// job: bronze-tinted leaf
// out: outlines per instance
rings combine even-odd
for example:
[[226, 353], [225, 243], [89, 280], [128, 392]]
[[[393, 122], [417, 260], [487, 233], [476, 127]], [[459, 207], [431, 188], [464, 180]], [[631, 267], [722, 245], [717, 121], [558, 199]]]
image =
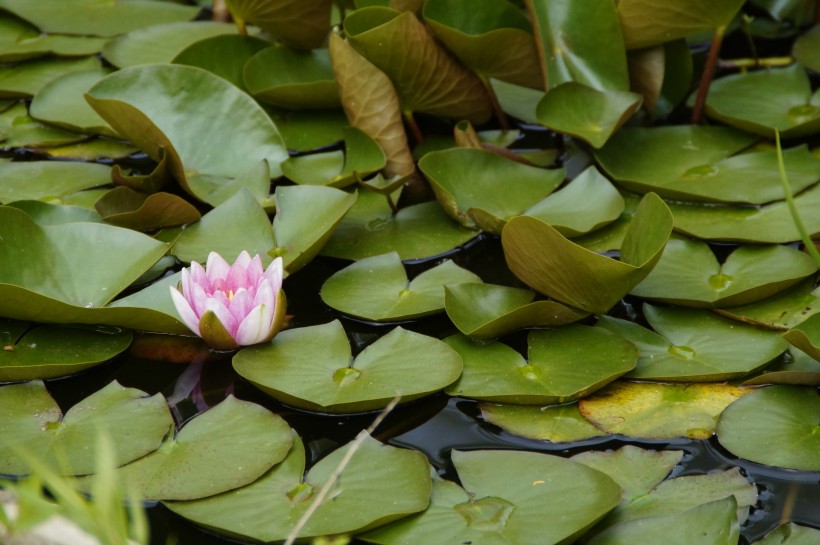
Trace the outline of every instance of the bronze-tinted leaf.
[[310, 49], [322, 46], [329, 32], [332, 0], [225, 0], [234, 19], [240, 27], [244, 27], [245, 23], [250, 23], [274, 35], [291, 46], [301, 49]]

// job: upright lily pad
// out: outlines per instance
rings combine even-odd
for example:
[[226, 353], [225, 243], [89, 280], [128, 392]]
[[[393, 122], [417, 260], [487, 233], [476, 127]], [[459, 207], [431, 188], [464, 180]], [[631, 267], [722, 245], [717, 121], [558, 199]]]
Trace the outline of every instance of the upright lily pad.
[[[300, 538], [362, 531], [423, 510], [428, 505], [431, 487], [427, 461], [421, 453], [384, 445], [368, 436], [351, 458], [338, 482], [298, 534]], [[254, 483], [230, 492], [192, 502], [165, 502], [166, 507], [185, 518], [220, 533], [267, 542], [284, 540], [314, 500], [317, 494], [352, 446], [341, 447], [322, 459], [305, 474], [305, 448], [297, 437], [287, 458]]]
[[555, 229], [538, 219], [525, 216], [515, 217], [507, 223], [502, 233], [502, 243], [508, 266], [517, 277], [538, 291], [552, 298], [588, 312], [605, 313], [622, 297], [647, 276], [660, 258], [664, 246], [671, 232], [672, 217], [667, 206], [655, 194], [647, 194], [640, 203], [624, 240], [619, 262], [590, 251], [568, 240]]
[[104, 220], [112, 224], [140, 231], [152, 231], [162, 228], [182, 225], [195, 222], [201, 218], [200, 213], [190, 203], [178, 196], [164, 192], [159, 192], [148, 195], [133, 190], [127, 187], [118, 187], [113, 189], [96, 202], [95, 207]]
[[573, 325], [545, 331], [531, 331], [528, 336], [528, 361], [507, 345], [500, 343], [477, 345], [462, 335], [449, 336], [445, 341], [459, 353], [464, 361], [464, 370], [460, 379], [447, 389], [448, 394], [490, 401], [540, 405], [566, 403], [587, 395], [633, 369], [639, 353], [632, 344], [611, 334], [600, 335], [596, 327]]
[[266, 0], [227, 0], [228, 7], [235, 21], [242, 27], [248, 22], [272, 34], [286, 43], [296, 48], [308, 50], [321, 46], [330, 30], [331, 0], [284, 0], [273, 3]]
[[234, 357], [233, 366], [239, 374], [261, 389], [284, 403], [304, 409], [332, 413], [359, 412], [383, 408], [398, 394], [404, 403], [443, 389], [457, 379], [462, 369], [461, 358], [454, 350], [439, 340], [399, 328], [395, 329], [370, 345], [353, 360], [343, 326], [337, 321], [326, 324], [287, 330], [280, 333], [268, 345], [245, 348]]
[[563, 458], [534, 452], [508, 451], [453, 451], [452, 459], [463, 488], [451, 482], [434, 478], [430, 507], [423, 513], [361, 536], [367, 542], [389, 545], [404, 545], [426, 543], [461, 543], [468, 541], [475, 545], [487, 545], [495, 543], [515, 543], [519, 545], [552, 545], [572, 542], [620, 501], [620, 487], [604, 474]]
[[73, 374], [111, 359], [126, 350], [130, 344], [132, 337], [131, 333], [117, 328], [72, 326], [50, 326], [0, 319], [0, 337], [6, 337], [3, 342], [3, 350], [0, 354], [0, 382], [40, 379], [49, 379]]
[[317, 49], [310, 51], [298, 51], [285, 46], [273, 46], [260, 51], [248, 60], [243, 69], [243, 79], [249, 93], [262, 102], [289, 109], [313, 109], [334, 108], [340, 105], [339, 93], [327, 49]]
[[571, 404], [544, 406], [533, 405], [499, 404], [484, 402], [479, 404], [483, 419], [493, 424], [512, 434], [532, 439], [554, 442], [574, 442], [599, 437], [606, 435], [586, 420], [580, 412], [577, 403]]
[[762, 464], [806, 471], [820, 471], [820, 436], [817, 432], [820, 412], [820, 399], [815, 388], [792, 386], [771, 386], [754, 391], [733, 403], [722, 413], [717, 427], [718, 439], [723, 446], [737, 456]]
[[525, 165], [486, 150], [474, 148], [452, 148], [447, 150], [428, 153], [419, 161], [419, 168], [430, 182], [445, 211], [452, 217], [467, 227], [480, 228], [499, 234], [505, 221], [519, 214], [548, 195], [561, 183], [565, 175], [564, 169], [543, 169]]
[[[196, 67], [160, 64], [131, 67], [111, 74], [92, 87], [86, 97], [93, 108], [120, 134], [158, 161], [162, 150], [168, 155], [169, 168], [179, 182], [195, 196], [215, 183], [213, 179], [235, 178], [245, 173], [250, 166], [267, 159], [273, 178], [280, 174], [279, 165], [287, 156], [282, 140], [272, 121], [255, 101], [224, 79]], [[219, 143], [201, 137], [207, 134], [220, 134]], [[196, 89], [195, 96], [189, 92]]]
[[335, 273], [323, 284], [320, 293], [322, 300], [329, 306], [347, 314], [378, 322], [406, 320], [440, 312], [444, 309], [445, 285], [469, 282], [481, 282], [480, 277], [448, 260], [422, 273], [409, 281], [399, 256], [395, 251], [387, 254], [363, 259]]
[[[283, 459], [291, 448], [293, 440], [291, 429], [283, 419], [258, 405], [237, 399], [230, 394], [225, 400], [189, 421], [177, 432], [175, 437], [169, 438], [150, 454], [117, 469], [118, 477], [124, 479], [142, 498], [166, 500], [191, 500], [211, 496], [246, 485], [254, 481]], [[78, 481], [81, 488], [91, 486], [88, 478]], [[218, 467], [224, 470], [213, 471]]]
[[32, 117], [42, 121], [68, 130], [112, 136], [117, 134], [110, 127], [91, 107], [85, 100], [84, 95], [91, 87], [108, 74], [110, 69], [101, 69], [69, 73], [54, 80], [44, 86], [31, 103], [30, 110]]
[[669, 241], [659, 262], [652, 271], [631, 293], [641, 297], [693, 307], [730, 306], [747, 304], [764, 299], [779, 292], [817, 271], [817, 266], [807, 254], [786, 246], [775, 245], [765, 246], [742, 246], [731, 253], [724, 263], [720, 264], [706, 243], [694, 241], [677, 239]]
[[198, 22], [178, 22], [156, 25], [132, 31], [117, 37], [106, 44], [102, 52], [105, 59], [117, 68], [122, 68], [144, 64], [168, 63], [172, 61], [176, 55], [189, 46], [201, 40], [225, 34], [236, 33], [235, 25], [227, 23], [196, 21]]
[[270, 42], [262, 39], [245, 35], [221, 34], [216, 36], [200, 40], [190, 45], [175, 56], [172, 62], [202, 68], [229, 81], [239, 88], [246, 91], [243, 75], [243, 69], [245, 64], [250, 58], [263, 49], [270, 47]]
[[813, 94], [809, 80], [804, 68], [799, 63], [786, 68], [763, 70], [731, 75], [718, 79], [712, 84], [706, 103], [706, 112], [710, 117], [750, 132], [771, 137], [777, 129], [783, 138], [800, 137], [820, 132], [820, 93]]
[[106, 436], [114, 450], [113, 461], [117, 466], [129, 463], [157, 449], [174, 424], [164, 397], [160, 393], [150, 397], [140, 390], [122, 387], [115, 381], [76, 404], [64, 415], [41, 381], [0, 387], [0, 411], [5, 416], [0, 422], [0, 473], [17, 475], [29, 473], [26, 456], [36, 457], [64, 475], [80, 475], [94, 473], [98, 468], [97, 461], [89, 453], [100, 439]]
[[777, 332], [763, 330], [719, 317], [703, 310], [655, 307], [645, 303], [643, 310], [647, 320], [658, 333], [653, 332], [637, 324], [610, 317], [601, 317], [598, 325], [616, 333], [631, 341], [640, 349], [641, 353], [636, 369], [628, 375], [632, 378], [672, 381], [709, 382], [737, 378], [761, 368], [778, 356], [787, 348], [787, 344]]
[[530, 290], [473, 282], [445, 286], [445, 310], [456, 327], [464, 334], [475, 339], [488, 339], [495, 338], [518, 329], [528, 327], [549, 327], [567, 324], [583, 319], [589, 314], [553, 301], [545, 300], [533, 301], [536, 294]]
[[708, 439], [714, 432], [718, 416], [732, 402], [749, 391], [725, 384], [663, 384], [637, 383], [618, 381], [579, 402], [581, 413], [599, 429], [608, 433], [617, 433], [637, 438], [652, 439], [671, 439], [679, 437], [688, 437], [694, 439]]
[[59, 58], [50, 58], [33, 60], [23, 63], [4, 65], [0, 68], [0, 98], [27, 98], [36, 95], [46, 84], [63, 75], [74, 72], [80, 72], [99, 69], [101, 65], [100, 60], [92, 56], [67, 59]]

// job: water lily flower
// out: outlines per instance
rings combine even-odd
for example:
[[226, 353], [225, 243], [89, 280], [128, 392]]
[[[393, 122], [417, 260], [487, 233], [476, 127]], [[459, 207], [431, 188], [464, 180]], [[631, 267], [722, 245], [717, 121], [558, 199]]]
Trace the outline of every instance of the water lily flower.
[[218, 253], [210, 252], [204, 269], [199, 263], [192, 262], [190, 267], [182, 270], [181, 290], [171, 287], [171, 296], [182, 321], [197, 335], [202, 338], [213, 348], [225, 350], [269, 341], [280, 330], [285, 318], [286, 299], [282, 290], [283, 266], [281, 257], [277, 258], [264, 271], [259, 254], [252, 258], [244, 250], [237, 258], [233, 265], [229, 265]]

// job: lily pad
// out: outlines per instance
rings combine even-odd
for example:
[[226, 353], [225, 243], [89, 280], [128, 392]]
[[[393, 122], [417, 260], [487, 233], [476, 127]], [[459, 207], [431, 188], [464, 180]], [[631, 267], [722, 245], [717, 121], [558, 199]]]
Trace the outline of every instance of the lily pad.
[[29, 472], [26, 455], [35, 456], [64, 475], [80, 475], [94, 473], [98, 467], [94, 458], [89, 453], [104, 434], [113, 448], [113, 464], [124, 465], [157, 449], [174, 424], [164, 397], [160, 394], [151, 396], [137, 389], [123, 387], [115, 381], [76, 404], [64, 415], [41, 381], [0, 387], [0, 410], [4, 415], [0, 425], [0, 473], [21, 475]]
[[440, 312], [444, 309], [445, 285], [469, 282], [481, 282], [480, 277], [448, 260], [420, 274], [410, 282], [397, 252], [386, 254], [363, 259], [333, 274], [322, 286], [320, 293], [323, 302], [334, 309], [364, 319], [378, 322], [407, 320]]
[[498, 234], [506, 220], [521, 214], [528, 208], [550, 194], [564, 180], [565, 172], [563, 168], [548, 170], [525, 165], [486, 150], [474, 148], [452, 148], [447, 150], [427, 153], [419, 162], [419, 168], [430, 182], [445, 211], [452, 217], [467, 227], [483, 229]]
[[624, 199], [617, 190], [593, 165], [583, 171], [565, 186], [525, 211], [524, 215], [535, 217], [549, 224], [565, 237], [573, 237], [596, 230], [618, 219], [625, 207]]
[[34, 222], [40, 225], [59, 225], [67, 223], [82, 222], [101, 223], [102, 221], [99, 215], [95, 211], [80, 207], [48, 203], [36, 200], [21, 200], [12, 202], [7, 205], [24, 211]]
[[361, 192], [354, 205], [338, 226], [322, 250], [321, 255], [355, 260], [396, 251], [403, 260], [426, 258], [446, 252], [472, 239], [477, 233], [460, 225], [447, 216], [437, 202], [428, 202], [406, 207], [393, 214], [384, 196], [374, 192]]
[[20, 102], [0, 114], [0, 132], [4, 137], [0, 146], [7, 148], [16, 148], [21, 147], [38, 149], [74, 143], [87, 139], [86, 135], [64, 130], [38, 122], [30, 116], [24, 103]]
[[[362, 531], [423, 510], [428, 505], [431, 487], [427, 461], [421, 453], [384, 445], [368, 436], [351, 458], [338, 482], [298, 534], [299, 538]], [[353, 446], [349, 445], [336, 450], [318, 462], [305, 474], [305, 448], [297, 437], [287, 458], [254, 483], [224, 494], [190, 502], [164, 502], [167, 508], [185, 518], [210, 529], [230, 536], [269, 542], [285, 539], [314, 500], [317, 493]]]
[[744, 130], [772, 138], [776, 129], [783, 138], [802, 137], [820, 132], [820, 93], [812, 93], [811, 84], [804, 68], [799, 63], [779, 70], [775, 68], [726, 76], [712, 83], [706, 103], [706, 114], [713, 118]]
[[679, 464], [685, 453], [681, 451], [659, 451], [647, 450], [630, 445], [626, 445], [614, 451], [586, 451], [571, 457], [572, 460], [607, 474], [621, 486], [623, 493], [623, 500], [616, 511], [621, 509], [627, 503], [640, 498], [649, 493], [667, 477], [675, 466]]
[[74, 59], [50, 58], [34, 60], [22, 63], [5, 65], [0, 67], [0, 97], [7, 98], [28, 98], [38, 94], [46, 84], [63, 75], [74, 72], [81, 72], [100, 69], [102, 63], [96, 57], [90, 56]]
[[31, 103], [30, 110], [32, 117], [67, 130], [111, 136], [117, 135], [110, 127], [93, 109], [85, 100], [84, 95], [93, 85], [108, 74], [110, 69], [101, 69], [70, 73], [55, 79], [43, 87]]
[[802, 65], [815, 72], [820, 72], [820, 62], [818, 54], [820, 50], [820, 29], [816, 26], [807, 32], [799, 36], [794, 43], [792, 53], [795, 59]]
[[788, 330], [783, 336], [789, 343], [818, 360], [820, 360], [820, 316], [816, 315], [812, 315], [804, 321]]
[[760, 373], [743, 380], [741, 386], [752, 386], [772, 384], [778, 384], [802, 386], [820, 386], [820, 361], [795, 347], [791, 347], [779, 360], [763, 369]]
[[5, 382], [38, 379], [49, 379], [73, 374], [111, 359], [126, 350], [131, 342], [132, 336], [130, 332], [108, 327], [57, 326], [39, 325], [23, 322], [0, 319], [0, 338], [5, 337], [3, 341], [4, 349], [0, 354], [0, 381]]
[[766, 535], [763, 540], [755, 542], [755, 545], [811, 545], [820, 538], [820, 530], [792, 523], [788, 523], [780, 526]]
[[577, 403], [573, 404], [546, 406], [532, 406], [483, 402], [479, 404], [484, 420], [493, 424], [512, 434], [532, 439], [554, 442], [572, 442], [585, 440], [606, 435], [586, 420], [580, 412]]
[[[130, 140], [158, 162], [162, 150], [168, 154], [169, 168], [179, 182], [196, 197], [200, 191], [212, 192], [211, 186], [242, 175], [253, 165], [267, 159], [273, 178], [280, 174], [279, 165], [287, 156], [281, 137], [270, 119], [255, 101], [224, 79], [196, 67], [160, 64], [131, 67], [113, 73], [96, 84], [86, 96], [92, 107], [121, 135]], [[219, 146], [203, 138], [202, 134], [220, 134]], [[191, 88], [197, 90], [194, 97], [190, 92]]]
[[820, 311], [820, 288], [813, 289], [813, 280], [809, 279], [769, 299], [748, 305], [732, 308], [718, 309], [717, 313], [739, 321], [774, 329], [785, 330], [792, 328]]
[[490, 84], [504, 112], [526, 123], [534, 124], [538, 123], [536, 112], [537, 106], [544, 95], [543, 91], [522, 86], [498, 80], [492, 79]]
[[619, 300], [646, 277], [660, 258], [664, 246], [671, 232], [672, 216], [668, 208], [657, 195], [647, 194], [639, 204], [621, 248], [620, 262], [592, 252], [568, 240], [555, 229], [538, 219], [525, 216], [515, 217], [507, 223], [502, 233], [502, 243], [508, 267], [516, 276], [537, 291], [566, 304], [592, 313], [605, 313]]
[[656, 307], [645, 303], [642, 310], [648, 322], [658, 333], [653, 332], [637, 324], [610, 317], [601, 317], [597, 325], [606, 328], [629, 340], [639, 348], [641, 353], [636, 369], [629, 374], [630, 378], [672, 381], [707, 382], [726, 380], [739, 377], [762, 368], [786, 349], [788, 345], [777, 332], [763, 330], [719, 317], [703, 310]]
[[154, 25], [145, 28], [134, 30], [109, 41], [102, 50], [103, 57], [114, 66], [120, 68], [145, 64], [169, 63], [182, 51], [189, 46], [199, 41], [216, 36], [238, 32], [235, 25], [227, 23], [196, 21], [198, 22], [177, 22]]
[[687, 306], [704, 308], [743, 305], [762, 300], [775, 294], [817, 271], [817, 266], [807, 254], [793, 248], [778, 245], [760, 246], [741, 246], [730, 254], [720, 265], [708, 245], [703, 242], [677, 239], [669, 241], [659, 262], [652, 271], [631, 293], [640, 297]]
[[283, 257], [284, 265], [290, 274], [299, 270], [317, 255], [331, 236], [335, 228], [357, 200], [357, 193], [348, 193], [332, 188], [304, 186], [278, 186], [275, 193], [277, 211], [273, 223], [275, 247], [269, 254]]
[[393, 330], [370, 345], [353, 359], [343, 326], [337, 321], [326, 324], [287, 330], [280, 333], [267, 345], [242, 349], [233, 359], [234, 368], [239, 374], [264, 391], [282, 402], [303, 409], [331, 413], [363, 412], [383, 408], [398, 394], [404, 403], [433, 393], [444, 388], [457, 379], [462, 369], [461, 358], [455, 351], [439, 340], [399, 328]]
[[725, 407], [749, 391], [726, 384], [665, 384], [637, 383], [618, 381], [579, 402], [580, 411], [587, 420], [606, 433], [617, 433], [637, 438], [665, 440], [681, 437], [696, 439], [708, 439], [714, 432], [718, 417]]
[[568, 324], [582, 319], [589, 314], [553, 301], [545, 300], [533, 301], [536, 294], [529, 290], [504, 286], [480, 283], [464, 283], [445, 286], [445, 310], [456, 327], [464, 334], [475, 339], [492, 339], [521, 328], [530, 327], [550, 327]]
[[820, 412], [820, 399], [815, 388], [792, 386], [772, 386], [756, 390], [733, 403], [722, 414], [717, 426], [718, 439], [725, 448], [736, 455], [752, 461], [768, 465], [806, 471], [820, 471], [820, 458], [816, 455], [820, 449], [820, 436], [817, 432]]
[[329, 32], [332, 0], [282, 0], [272, 3], [266, 0], [227, 0], [227, 5], [235, 21], [241, 28], [248, 22], [272, 34], [284, 42], [296, 48], [308, 50], [321, 46]]
[[152, 231], [162, 228], [192, 223], [199, 220], [201, 216], [197, 209], [179, 196], [164, 192], [153, 193], [149, 195], [137, 192], [127, 187], [116, 187], [96, 202], [95, 207], [102, 218], [111, 224], [140, 231]]
[[[292, 430], [283, 419], [258, 405], [237, 399], [230, 394], [224, 401], [188, 421], [173, 437], [166, 440], [154, 452], [117, 469], [117, 476], [127, 482], [142, 498], [165, 500], [191, 500], [211, 496], [249, 484], [285, 458], [293, 442]], [[89, 488], [91, 481], [86, 478], [78, 481], [80, 488]], [[220, 471], [213, 471], [217, 467], [225, 468]]]
[[243, 69], [243, 79], [249, 93], [262, 102], [287, 109], [312, 109], [335, 108], [340, 106], [339, 94], [330, 61], [328, 49], [317, 49], [310, 51], [298, 51], [285, 46], [273, 46], [260, 51], [248, 60]]
[[0, 62], [6, 63], [15, 62], [51, 55], [62, 57], [73, 57], [93, 55], [99, 53], [106, 41], [100, 38], [85, 36], [71, 36], [40, 34], [35, 31], [34, 36], [20, 37], [16, 42], [0, 44]]
[[[344, 112], [340, 110], [318, 110], [316, 111], [292, 111], [288, 112], [282, 111], [275, 114], [271, 114], [280, 132], [286, 143], [288, 149], [299, 151], [308, 151], [335, 144], [344, 138], [343, 131], [349, 124]], [[363, 89], [358, 90], [364, 94]]]
[[56, 159], [85, 161], [93, 161], [101, 159], [122, 159], [130, 156], [138, 152], [138, 149], [129, 143], [123, 142], [116, 140], [101, 138], [88, 140], [73, 144], [63, 145], [56, 147], [51, 147], [41, 151], [48, 156]]
[[460, 379], [446, 390], [451, 395], [497, 402], [537, 405], [565, 403], [588, 395], [633, 369], [639, 353], [632, 344], [612, 334], [599, 335], [600, 328], [580, 325], [572, 325], [545, 331], [531, 331], [528, 336], [528, 361], [507, 345], [500, 343], [477, 345], [461, 334], [448, 337], [445, 341], [460, 354], [464, 362], [464, 370]]
[[243, 74], [244, 65], [255, 54], [271, 45], [267, 40], [245, 35], [223, 34], [200, 40], [190, 45], [178, 53], [172, 61], [173, 63], [199, 67], [217, 75], [229, 81], [239, 88], [247, 92], [244, 81]]
[[508, 451], [452, 451], [452, 460], [463, 488], [451, 482], [434, 478], [430, 507], [423, 513], [361, 536], [367, 542], [389, 545], [397, 545], [470, 542], [474, 545], [487, 545], [506, 542], [521, 545], [552, 545], [572, 542], [620, 501], [620, 487], [604, 474], [563, 458], [534, 452]]

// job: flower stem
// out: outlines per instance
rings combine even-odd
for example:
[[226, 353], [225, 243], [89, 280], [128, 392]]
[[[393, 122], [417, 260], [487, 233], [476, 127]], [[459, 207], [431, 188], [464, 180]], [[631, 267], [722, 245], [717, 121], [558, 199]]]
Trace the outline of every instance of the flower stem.
[[820, 269], [820, 254], [817, 250], [812, 239], [806, 230], [796, 205], [787, 176], [783, 157], [779, 130], [775, 129], [775, 135], [778, 165], [781, 182], [787, 203], [794, 223], [800, 235], [805, 248], [807, 252], [813, 259]]
[[703, 112], [708, 91], [712, 81], [726, 27], [722, 26], [717, 28], [713, 37], [709, 53], [702, 73], [692, 114], [691, 121], [692, 124], [699, 124], [702, 122]]

